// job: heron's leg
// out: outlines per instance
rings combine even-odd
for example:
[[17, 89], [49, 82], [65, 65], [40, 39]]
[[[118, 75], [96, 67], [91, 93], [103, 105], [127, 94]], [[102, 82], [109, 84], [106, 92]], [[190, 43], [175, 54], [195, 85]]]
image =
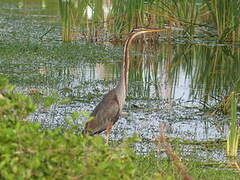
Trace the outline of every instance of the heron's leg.
[[112, 122], [109, 122], [106, 129], [106, 133], [107, 139], [106, 144], [110, 143], [109, 142], [110, 133], [112, 128], [113, 124]]

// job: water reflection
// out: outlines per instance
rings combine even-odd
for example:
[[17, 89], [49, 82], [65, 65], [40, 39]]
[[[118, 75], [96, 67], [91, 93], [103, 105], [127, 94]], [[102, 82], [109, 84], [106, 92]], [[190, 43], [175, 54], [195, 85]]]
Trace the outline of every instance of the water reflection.
[[[144, 50], [140, 51], [144, 54], [141, 58], [132, 57], [133, 65], [130, 71], [130, 80], [138, 81], [142, 81], [145, 86], [152, 82], [153, 86], [144, 89], [155, 89], [155, 94], [161, 94], [162, 97], [175, 98], [183, 97], [185, 100], [193, 98], [203, 98], [207, 101], [210, 96], [218, 97], [231, 92], [232, 91], [237, 91], [240, 85], [238, 73], [239, 74], [240, 69], [239, 58], [239, 48], [222, 47], [216, 46], [217, 47], [194, 45], [177, 45], [157, 44], [158, 50], [151, 55], [146, 55], [148, 50]], [[146, 49], [150, 48], [152, 47], [145, 43]]]
[[[155, 98], [168, 99], [182, 99], [186, 101], [196, 99], [203, 100], [207, 103], [210, 97], [220, 97], [226, 95], [232, 91], [236, 91], [240, 88], [239, 72], [240, 74], [239, 53], [239, 48], [217, 47], [194, 45], [175, 45], [158, 42], [156, 44], [156, 51], [152, 51], [153, 45], [145, 43], [143, 49], [141, 43], [137, 42], [131, 49], [131, 61], [129, 77], [130, 86], [129, 89], [129, 97], [135, 99]], [[77, 52], [77, 55], [74, 61], [69, 60], [71, 53], [74, 57], [75, 52], [66, 52], [66, 58], [61, 52], [64, 47], [49, 49], [42, 54], [37, 52], [33, 52], [35, 49], [22, 53], [22, 47], [14, 50], [13, 54], [7, 54], [4, 52], [11, 51], [11, 45], [6, 45], [1, 52], [2, 57], [0, 66], [1, 74], [10, 76], [13, 81], [19, 85], [24, 84], [26, 86], [33, 86], [37, 87], [39, 83], [44, 84], [49, 82], [50, 86], [55, 89], [62, 88], [63, 84], [65, 86], [78, 87], [76, 83], [72, 84], [72, 82], [76, 82], [80, 84], [86, 81], [93, 82], [100, 80], [105, 80], [105, 86], [110, 86], [113, 81], [116, 83], [119, 79], [121, 67], [121, 55], [113, 57], [111, 51], [104, 51], [110, 56], [106, 58], [101, 57], [90, 62], [90, 58], [88, 49], [91, 47], [92, 55], [101, 53], [109, 47], [104, 45], [93, 47], [84, 44], [79, 46], [82, 50]], [[49, 61], [49, 56], [52, 56], [52, 51], [54, 51], [56, 56]], [[108, 55], [104, 53], [103, 56]]]

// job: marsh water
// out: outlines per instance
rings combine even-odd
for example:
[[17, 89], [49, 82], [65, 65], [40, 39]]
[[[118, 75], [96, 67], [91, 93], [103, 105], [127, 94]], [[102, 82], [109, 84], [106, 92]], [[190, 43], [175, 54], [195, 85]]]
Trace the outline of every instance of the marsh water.
[[[187, 39], [182, 36], [175, 36], [171, 34], [148, 35], [136, 39], [132, 45], [130, 53], [129, 92], [122, 116], [114, 126], [111, 135], [112, 141], [130, 137], [136, 134], [147, 141], [143, 143], [136, 143], [136, 150], [143, 153], [154, 151], [155, 147], [148, 141], [156, 138], [159, 133], [159, 123], [164, 122], [166, 126], [166, 136], [192, 142], [206, 142], [226, 139], [228, 128], [228, 116], [221, 113], [213, 115], [209, 108], [214, 107], [219, 101], [223, 97], [234, 89], [234, 84], [239, 81], [240, 64], [239, 57], [239, 44], [225, 44], [217, 43], [211, 39], [209, 40], [199, 38], [193, 39]], [[64, 120], [75, 112], [91, 111], [107, 92], [115, 86], [118, 81], [121, 69], [121, 64], [123, 56], [123, 43], [128, 33], [124, 33], [116, 39], [114, 35], [107, 31], [100, 35], [89, 34], [89, 27], [82, 25], [80, 29], [74, 31], [72, 42], [62, 42], [62, 26], [58, 2], [47, 0], [32, 1], [10, 0], [0, 0], [0, 74], [8, 77], [11, 83], [15, 84], [17, 89], [25, 94], [32, 90], [36, 90], [47, 96], [57, 93], [60, 98], [70, 98], [71, 102], [62, 104], [56, 103], [48, 108], [41, 108], [28, 119], [34, 122], [41, 122], [45, 127], [52, 128], [66, 125]], [[195, 146], [183, 145], [185, 157], [192, 153], [201, 160], [216, 161], [226, 161], [224, 144], [219, 147], [207, 148], [200, 146]], [[81, 115], [74, 123], [83, 124], [87, 117]], [[110, 1], [103, 1], [105, 13], [107, 14]], [[101, 27], [95, 26], [95, 32], [102, 32]], [[91, 13], [90, 8], [85, 11]], [[87, 20], [92, 21], [90, 15]], [[111, 28], [109, 24], [104, 28]]]

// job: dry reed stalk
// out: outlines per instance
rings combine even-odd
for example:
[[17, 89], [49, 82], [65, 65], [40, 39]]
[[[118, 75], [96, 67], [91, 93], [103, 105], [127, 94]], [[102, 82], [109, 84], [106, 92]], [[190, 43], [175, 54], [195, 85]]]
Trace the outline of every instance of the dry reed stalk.
[[239, 174], [240, 172], [240, 162], [229, 162], [230, 167], [232, 167], [236, 169]]
[[180, 160], [178, 156], [174, 154], [173, 150], [172, 149], [166, 140], [164, 134], [164, 125], [162, 122], [160, 125], [160, 133], [159, 140], [163, 145], [166, 150], [167, 155], [169, 156], [174, 163], [184, 180], [192, 180], [192, 177], [188, 175], [187, 170], [187, 169], [184, 165]]

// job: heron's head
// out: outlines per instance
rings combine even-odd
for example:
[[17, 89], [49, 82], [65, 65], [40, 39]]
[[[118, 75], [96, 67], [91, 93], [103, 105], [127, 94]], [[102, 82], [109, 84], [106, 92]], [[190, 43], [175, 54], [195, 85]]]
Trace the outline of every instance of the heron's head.
[[164, 30], [163, 28], [135, 28], [137, 29], [133, 29], [131, 33], [138, 35], [140, 34], [147, 33], [156, 32], [160, 32]]

